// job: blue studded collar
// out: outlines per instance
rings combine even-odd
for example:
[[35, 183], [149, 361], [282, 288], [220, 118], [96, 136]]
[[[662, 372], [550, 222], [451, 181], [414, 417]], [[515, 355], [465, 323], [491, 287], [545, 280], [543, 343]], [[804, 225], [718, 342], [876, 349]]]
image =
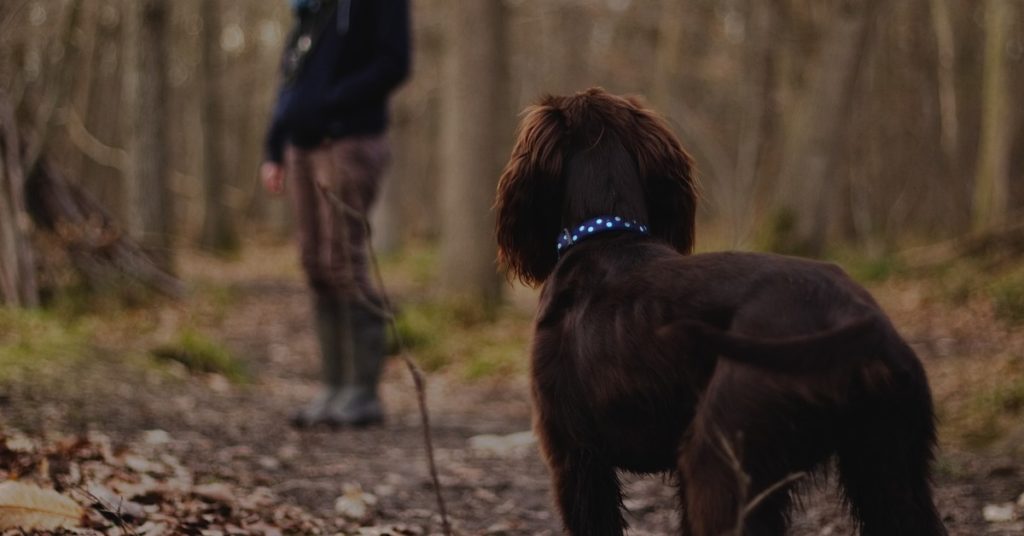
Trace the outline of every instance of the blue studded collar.
[[618, 216], [602, 216], [589, 219], [573, 227], [563, 229], [557, 241], [557, 252], [559, 257], [574, 245], [588, 237], [605, 232], [614, 231], [626, 231], [638, 233], [644, 235], [648, 234], [648, 227], [634, 220], [627, 220]]

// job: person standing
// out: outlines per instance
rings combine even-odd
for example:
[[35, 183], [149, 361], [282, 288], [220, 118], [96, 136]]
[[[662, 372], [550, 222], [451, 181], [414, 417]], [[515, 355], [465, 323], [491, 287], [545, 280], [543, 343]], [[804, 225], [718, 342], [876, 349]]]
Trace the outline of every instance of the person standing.
[[391, 156], [386, 136], [388, 97], [408, 75], [410, 64], [409, 6], [406, 0], [289, 0], [297, 22], [286, 44], [282, 66], [282, 83], [269, 127], [261, 176], [266, 189], [276, 194], [287, 189], [297, 221], [302, 265], [312, 294], [316, 331], [322, 358], [323, 393], [292, 416], [293, 425], [304, 427], [317, 425], [354, 426], [379, 424], [384, 416], [377, 388], [386, 353], [386, 322], [381, 313], [382, 299], [369, 276], [366, 217], [375, 199], [383, 171]]

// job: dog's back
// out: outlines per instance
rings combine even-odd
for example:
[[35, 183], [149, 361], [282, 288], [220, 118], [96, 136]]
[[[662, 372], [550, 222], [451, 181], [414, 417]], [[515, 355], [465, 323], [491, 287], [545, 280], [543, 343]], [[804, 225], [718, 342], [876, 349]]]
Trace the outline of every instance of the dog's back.
[[[593, 90], [568, 97], [549, 97], [528, 112], [500, 184], [496, 205], [499, 258], [511, 275], [529, 284], [544, 283], [531, 355], [536, 428], [553, 477], [555, 492], [567, 529], [574, 535], [622, 535], [621, 496], [615, 471], [672, 472], [679, 477], [685, 527], [697, 536], [719, 536], [743, 525], [746, 534], [784, 534], [792, 487], [785, 481], [791, 473], [814, 471], [835, 456], [845, 494], [865, 534], [945, 534], [931, 498], [928, 475], [935, 439], [931, 400], [922, 366], [868, 293], [833, 265], [778, 256], [738, 253], [687, 255], [692, 248], [697, 190], [690, 159], [662, 120], [636, 102]], [[744, 508], [757, 494], [773, 489], [756, 508]]]

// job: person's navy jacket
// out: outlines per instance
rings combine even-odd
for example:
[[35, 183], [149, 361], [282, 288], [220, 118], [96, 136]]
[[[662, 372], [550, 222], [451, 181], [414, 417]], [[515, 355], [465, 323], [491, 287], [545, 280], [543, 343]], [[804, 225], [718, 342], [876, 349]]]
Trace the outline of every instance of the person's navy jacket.
[[289, 143], [302, 148], [313, 148], [328, 139], [383, 132], [387, 125], [387, 104], [389, 93], [408, 76], [410, 61], [409, 7], [406, 0], [321, 0], [308, 2], [313, 7], [299, 11], [297, 25], [288, 41], [282, 66], [284, 80], [274, 109], [266, 143], [266, 159], [281, 163], [285, 144]]

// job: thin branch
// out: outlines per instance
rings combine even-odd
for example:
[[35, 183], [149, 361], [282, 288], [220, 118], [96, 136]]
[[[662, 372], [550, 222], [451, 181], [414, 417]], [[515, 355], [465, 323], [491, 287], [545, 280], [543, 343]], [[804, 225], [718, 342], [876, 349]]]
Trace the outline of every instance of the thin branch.
[[805, 472], [796, 472], [788, 475], [767, 488], [752, 499], [748, 503], [743, 509], [741, 521], [747, 517], [765, 500], [774, 493], [791, 484], [808, 476]]
[[[742, 536], [747, 518], [766, 500], [772, 495], [789, 485], [807, 476], [804, 472], [791, 473], [782, 479], [767, 487], [752, 499], [748, 500], [751, 482], [750, 476], [744, 471], [741, 460], [742, 454], [728, 439], [722, 431], [717, 432], [722, 453], [734, 475], [738, 486], [737, 497], [737, 516], [735, 526], [731, 533], [734, 536]], [[742, 434], [738, 434], [737, 438], [738, 442], [742, 441]]]
[[[414, 382], [423, 433], [424, 445], [429, 470], [445, 536], [452, 536], [452, 530], [449, 519], [437, 468], [433, 442], [433, 437], [426, 397], [426, 382], [424, 373], [408, 354], [397, 325], [394, 309], [384, 287], [384, 282], [377, 255], [373, 248], [371, 240], [367, 240], [368, 247], [376, 281], [383, 301], [383, 307], [379, 307], [360, 291], [358, 297], [364, 306], [389, 322], [399, 350], [399, 356], [405, 364]], [[340, 214], [356, 218], [362, 223], [368, 238], [371, 230], [368, 220], [364, 214], [347, 204], [334, 193], [321, 184], [317, 183], [320, 192], [328, 201], [333, 210]]]
[[98, 164], [116, 169], [120, 171], [126, 171], [129, 160], [129, 155], [124, 149], [108, 145], [94, 136], [88, 129], [74, 107], [69, 106], [67, 117], [67, 133], [72, 144], [85, 155]]

